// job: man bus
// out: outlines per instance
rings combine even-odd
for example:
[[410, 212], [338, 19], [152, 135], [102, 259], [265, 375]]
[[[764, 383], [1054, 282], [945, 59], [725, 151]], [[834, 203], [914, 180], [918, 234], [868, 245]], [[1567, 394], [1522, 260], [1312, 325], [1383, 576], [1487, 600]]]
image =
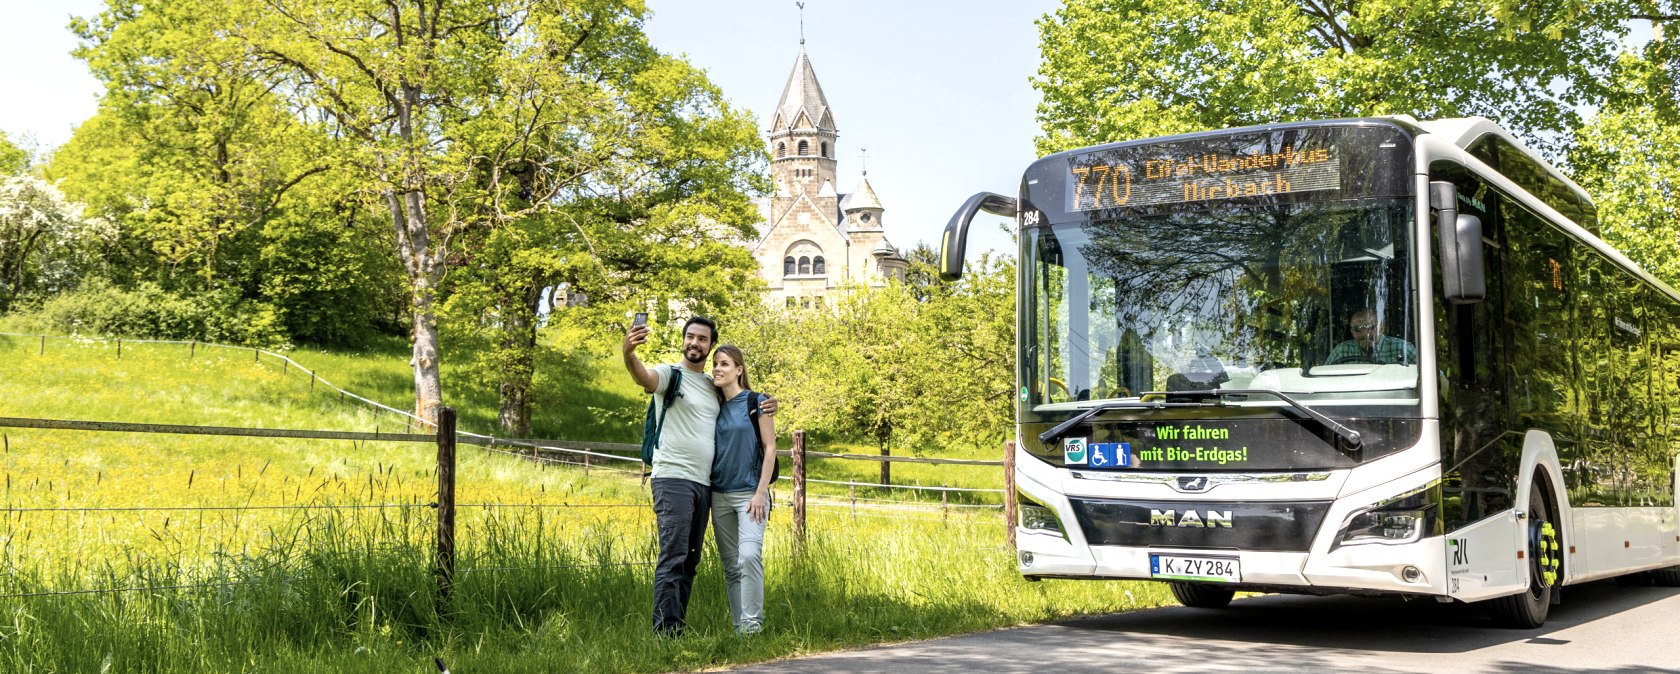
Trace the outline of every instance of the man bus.
[[[968, 200], [946, 228], [939, 266], [947, 279], [961, 276], [967, 224], [980, 210], [1016, 218], [1019, 234], [1017, 483], [1019, 571], [1028, 577], [1163, 579], [1186, 606], [1222, 608], [1238, 590], [1431, 596], [1441, 601], [1487, 602], [1500, 623], [1539, 627], [1564, 585], [1632, 573], [1664, 585], [1680, 584], [1676, 467], [1680, 433], [1680, 296], [1597, 238], [1595, 206], [1582, 190], [1500, 128], [1484, 119], [1375, 118], [1271, 125], [1097, 146], [1044, 157], [1026, 169], [1017, 199], [984, 192]], [[1384, 349], [1336, 347], [1380, 329]]]

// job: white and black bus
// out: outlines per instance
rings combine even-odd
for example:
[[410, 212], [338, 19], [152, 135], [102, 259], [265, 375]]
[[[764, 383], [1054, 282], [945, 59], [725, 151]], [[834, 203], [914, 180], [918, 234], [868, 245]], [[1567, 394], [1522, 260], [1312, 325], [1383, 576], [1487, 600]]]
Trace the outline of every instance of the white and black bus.
[[1628, 573], [1664, 585], [1680, 584], [1677, 448], [1680, 444], [1680, 296], [1595, 236], [1596, 208], [1583, 191], [1506, 132], [1485, 119], [1376, 118], [1281, 124], [1102, 145], [1044, 157], [1026, 169], [1017, 198], [982, 192], [969, 200], [947, 226], [939, 264], [946, 279], [961, 276], [967, 224], [980, 210], [1016, 218], [1019, 232], [1017, 486], [1019, 571], [1029, 577], [1160, 579], [1189, 606], [1222, 607], [1236, 590], [1410, 595], [1488, 604], [1504, 624], [1538, 627], [1565, 585]]

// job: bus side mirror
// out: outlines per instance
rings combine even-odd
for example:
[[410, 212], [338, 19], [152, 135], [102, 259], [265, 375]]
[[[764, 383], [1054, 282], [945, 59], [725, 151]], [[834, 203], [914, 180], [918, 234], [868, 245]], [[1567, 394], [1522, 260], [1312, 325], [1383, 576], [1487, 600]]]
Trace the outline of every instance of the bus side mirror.
[[942, 235], [938, 266], [940, 277], [946, 281], [954, 281], [960, 278], [963, 272], [968, 227], [974, 217], [982, 210], [992, 214], [1012, 218], [1017, 216], [1018, 204], [1016, 199], [988, 192], [982, 192], [969, 198], [950, 219]]
[[1475, 303], [1485, 298], [1486, 288], [1482, 240], [1482, 228], [1480, 220], [1476, 216], [1459, 214], [1457, 210], [1457, 189], [1453, 183], [1442, 181], [1430, 182], [1431, 207], [1435, 210], [1443, 295], [1451, 304]]

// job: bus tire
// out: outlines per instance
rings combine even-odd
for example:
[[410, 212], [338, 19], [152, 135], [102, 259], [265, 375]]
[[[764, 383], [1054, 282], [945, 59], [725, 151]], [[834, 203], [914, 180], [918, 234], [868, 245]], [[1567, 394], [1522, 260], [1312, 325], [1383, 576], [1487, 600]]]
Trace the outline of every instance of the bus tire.
[[1206, 584], [1172, 581], [1168, 583], [1171, 591], [1176, 600], [1184, 606], [1193, 608], [1218, 609], [1227, 607], [1234, 595], [1234, 590]]
[[1664, 587], [1680, 587], [1680, 566], [1675, 566], [1649, 571], [1649, 576], [1654, 585]]
[[1536, 629], [1544, 623], [1548, 615], [1552, 596], [1561, 577], [1561, 550], [1559, 530], [1554, 507], [1538, 476], [1528, 498], [1527, 528], [1528, 532], [1528, 550], [1525, 556], [1529, 564], [1530, 587], [1519, 594], [1492, 599], [1489, 605], [1494, 621], [1504, 626], [1521, 629]]

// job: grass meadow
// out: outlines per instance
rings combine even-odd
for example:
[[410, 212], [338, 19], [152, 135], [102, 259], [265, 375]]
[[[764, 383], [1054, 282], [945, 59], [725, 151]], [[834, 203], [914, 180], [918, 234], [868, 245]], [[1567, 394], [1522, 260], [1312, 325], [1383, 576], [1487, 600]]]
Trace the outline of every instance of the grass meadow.
[[[908, 640], [1171, 602], [1163, 586], [1148, 583], [1047, 581], [1027, 584], [1015, 573], [996, 508], [937, 509], [939, 494], [860, 488], [855, 510], [845, 486], [813, 483], [808, 545], [801, 555], [792, 549], [786, 508], [774, 515], [767, 550], [767, 630], [754, 637], [735, 637], [727, 622], [721, 569], [709, 549], [690, 608], [691, 631], [679, 640], [650, 634], [652, 518], [648, 495], [632, 472], [539, 463], [462, 445], [457, 476], [459, 562], [453, 596], [441, 604], [433, 577], [436, 485], [434, 445], [0, 428], [4, 485], [0, 530], [0, 672], [428, 672], [439, 657], [455, 672], [643, 672], [705, 669], [882, 642]], [[113, 342], [49, 337], [43, 353], [38, 339], [0, 336], [0, 416], [325, 430], [402, 430], [403, 418], [340, 398], [296, 370], [246, 350], [125, 342], [119, 359]], [[538, 400], [537, 436], [631, 442], [644, 399], [606, 367], [554, 372]], [[392, 347], [356, 354], [296, 350], [289, 355], [341, 387], [400, 408], [411, 402], [406, 349]], [[997, 468], [895, 465], [895, 482], [997, 488]], [[494, 420], [495, 400], [447, 391], [466, 431], [487, 432]], [[879, 469], [872, 462], [816, 461], [813, 478], [874, 481]], [[957, 492], [955, 507], [999, 503], [995, 493]], [[934, 504], [915, 511], [875, 500], [913, 498]], [[867, 452], [866, 446], [812, 446], [823, 450]]]

